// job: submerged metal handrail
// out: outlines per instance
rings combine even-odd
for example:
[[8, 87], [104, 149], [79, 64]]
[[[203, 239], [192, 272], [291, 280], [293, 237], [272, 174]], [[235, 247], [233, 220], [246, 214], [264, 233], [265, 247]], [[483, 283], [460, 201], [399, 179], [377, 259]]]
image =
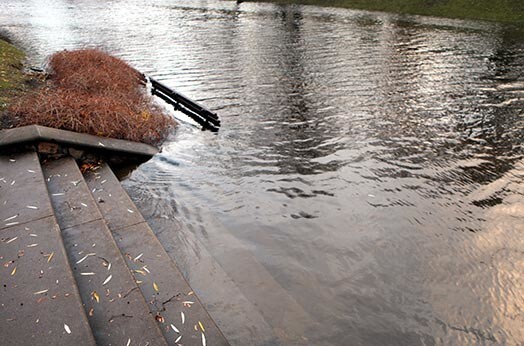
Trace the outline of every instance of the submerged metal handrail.
[[203, 106], [185, 96], [180, 93], [173, 90], [161, 83], [150, 77], [143, 75], [144, 82], [150, 81], [151, 85], [151, 93], [154, 95], [159, 97], [169, 104], [173, 106], [175, 110], [180, 111], [188, 116], [202, 126], [204, 130], [209, 130], [215, 132], [219, 130], [221, 122], [217, 114], [212, 112]]

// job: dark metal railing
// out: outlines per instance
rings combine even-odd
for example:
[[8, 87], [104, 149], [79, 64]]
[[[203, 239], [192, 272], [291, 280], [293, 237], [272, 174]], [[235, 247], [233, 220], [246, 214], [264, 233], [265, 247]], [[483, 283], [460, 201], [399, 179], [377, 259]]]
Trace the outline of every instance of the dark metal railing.
[[219, 130], [221, 122], [217, 114], [212, 112], [201, 105], [178, 92], [173, 90], [152, 78], [144, 75], [143, 77], [146, 82], [148, 79], [151, 84], [151, 93], [154, 95], [159, 97], [166, 102], [174, 107], [174, 109], [182, 112], [201, 125], [204, 130], [209, 130], [215, 132]]

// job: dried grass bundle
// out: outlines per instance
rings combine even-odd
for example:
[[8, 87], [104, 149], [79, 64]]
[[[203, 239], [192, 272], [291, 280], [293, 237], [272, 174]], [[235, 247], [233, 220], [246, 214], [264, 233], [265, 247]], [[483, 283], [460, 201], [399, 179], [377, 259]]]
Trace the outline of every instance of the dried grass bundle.
[[166, 137], [169, 129], [175, 125], [174, 120], [163, 112], [146, 93], [141, 81], [140, 73], [121, 60], [95, 49], [86, 49], [75, 51], [64, 51], [54, 54], [49, 60], [50, 77], [45, 86], [13, 103], [8, 110], [11, 122], [15, 127], [34, 124], [102, 136], [129, 140], [157, 145]]

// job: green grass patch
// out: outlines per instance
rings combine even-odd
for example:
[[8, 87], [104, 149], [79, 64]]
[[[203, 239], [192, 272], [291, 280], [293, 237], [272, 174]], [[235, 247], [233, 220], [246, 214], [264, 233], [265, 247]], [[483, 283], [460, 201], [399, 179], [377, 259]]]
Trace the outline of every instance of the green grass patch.
[[[264, 0], [264, 2], [269, 2], [293, 4], [301, 4], [322, 6], [350, 8], [377, 11], [435, 16], [453, 18], [472, 19], [512, 23], [524, 24], [524, 0]], [[247, 1], [262, 2], [255, 0], [249, 0]]]
[[25, 91], [27, 87], [25, 82], [27, 78], [23, 71], [23, 61], [26, 55], [20, 50], [4, 40], [0, 39], [0, 113], [4, 112], [11, 100]]

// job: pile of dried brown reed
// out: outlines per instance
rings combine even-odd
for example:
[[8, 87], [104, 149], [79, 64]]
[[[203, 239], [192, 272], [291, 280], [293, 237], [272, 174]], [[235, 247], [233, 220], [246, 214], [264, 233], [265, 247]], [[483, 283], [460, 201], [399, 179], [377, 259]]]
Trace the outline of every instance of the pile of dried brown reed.
[[64, 51], [53, 54], [49, 61], [49, 77], [44, 86], [13, 103], [7, 111], [13, 126], [21, 126], [34, 124], [102, 136], [123, 139], [157, 145], [164, 140], [170, 128], [176, 125], [174, 120], [163, 112], [161, 108], [155, 105], [143, 86], [140, 73], [121, 60], [96, 49], [85, 49], [74, 51]]

